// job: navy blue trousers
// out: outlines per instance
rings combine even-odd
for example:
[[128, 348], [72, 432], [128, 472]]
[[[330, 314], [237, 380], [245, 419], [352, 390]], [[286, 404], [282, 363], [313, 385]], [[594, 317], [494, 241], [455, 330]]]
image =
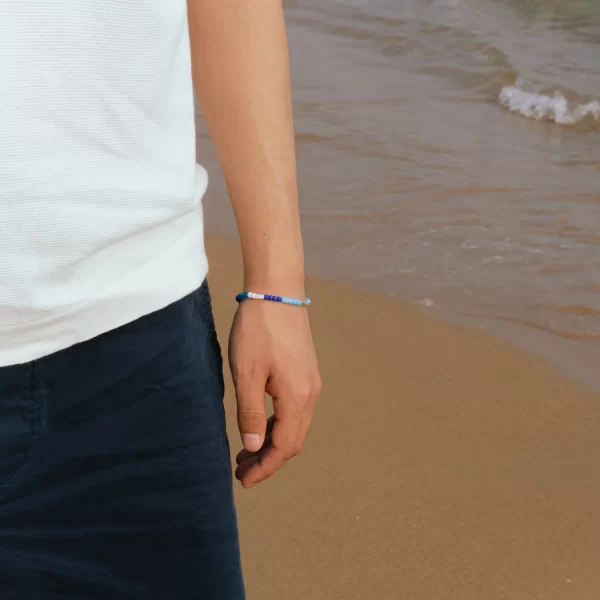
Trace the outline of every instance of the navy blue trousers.
[[231, 464], [224, 418], [222, 360], [213, 320], [207, 284], [167, 308], [84, 343], [27, 364], [0, 368], [0, 597], [26, 600], [73, 599], [244, 600], [237, 527], [233, 499]]

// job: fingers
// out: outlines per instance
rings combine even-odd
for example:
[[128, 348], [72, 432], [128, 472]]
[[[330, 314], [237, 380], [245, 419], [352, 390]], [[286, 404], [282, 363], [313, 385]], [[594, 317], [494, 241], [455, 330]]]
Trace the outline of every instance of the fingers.
[[307, 403], [302, 424], [301, 426], [300, 435], [303, 441], [305, 441], [312, 423], [318, 399], [322, 390], [322, 383], [320, 377], [318, 374], [310, 388], [309, 399]]
[[254, 454], [249, 456], [246, 460], [239, 462], [235, 472], [235, 477], [241, 482], [244, 487], [249, 487], [249, 482], [248, 473], [252, 467], [256, 464], [258, 464], [260, 456], [258, 454]]
[[[300, 449], [297, 442], [300, 429], [302, 424], [301, 420], [285, 419], [280, 420], [274, 419], [273, 430], [267, 437], [261, 450], [255, 453], [250, 453], [244, 450], [239, 453], [237, 459], [238, 465], [235, 475], [245, 488], [251, 487], [263, 481], [274, 474], [283, 466], [285, 462], [299, 453]], [[279, 447], [274, 443], [275, 438], [279, 440]]]
[[263, 445], [259, 450], [254, 452], [244, 449], [237, 456], [237, 462], [238, 466], [235, 474], [245, 488], [251, 487], [271, 476], [283, 466], [285, 462], [300, 453], [312, 421], [317, 400], [321, 390], [321, 383], [318, 379], [314, 385], [308, 386], [302, 389], [297, 388], [285, 398], [274, 398], [273, 403], [276, 414], [269, 418]]
[[237, 400], [237, 419], [244, 449], [251, 453], [259, 451], [265, 441], [265, 433], [267, 424], [264, 393], [267, 376], [254, 372], [236, 378], [235, 384]]
[[269, 420], [269, 427], [264, 446], [257, 452], [253, 453], [242, 450], [237, 457], [238, 466], [236, 470], [236, 476], [245, 488], [249, 488], [263, 481], [272, 475], [283, 466], [285, 462], [298, 454], [301, 450], [310, 422], [314, 406], [310, 399], [306, 399], [303, 395], [299, 394], [284, 400], [275, 398], [273, 403], [276, 414]]
[[312, 380], [308, 378], [293, 386], [288, 386], [286, 396], [280, 399], [275, 397], [273, 403], [276, 419], [272, 433], [272, 442], [273, 446], [281, 449], [287, 460], [296, 456], [301, 452], [311, 424], [317, 400], [321, 390], [321, 382], [318, 375]]
[[301, 451], [303, 441], [300, 437], [301, 428], [304, 416], [304, 406], [300, 403], [295, 401], [291, 399], [274, 399], [273, 404], [276, 418], [271, 435], [271, 442], [272, 446], [280, 450], [286, 460], [293, 458]]
[[245, 488], [251, 487], [261, 482], [271, 476], [283, 466], [285, 462], [298, 454], [301, 450], [311, 424], [317, 400], [321, 390], [321, 383], [319, 379], [313, 385], [293, 388], [293, 392], [284, 398], [274, 397], [273, 404], [276, 414], [269, 418], [263, 445], [258, 451], [242, 450], [237, 457], [238, 466], [235, 474]]
[[317, 399], [316, 395], [308, 404], [301, 424], [299, 436], [303, 445], [306, 440], [313, 420]]
[[275, 474], [284, 464], [286, 460], [282, 452], [270, 445], [265, 451], [258, 454], [241, 463], [236, 470], [236, 478], [240, 480], [245, 489], [251, 487], [261, 482]]
[[266, 448], [266, 447], [271, 445], [271, 435], [273, 426], [275, 419], [273, 414], [267, 421], [266, 433], [264, 442], [262, 446], [258, 452], [252, 452], [244, 448], [237, 454], [236, 458], [236, 462], [238, 465], [252, 457], [257, 455], [259, 452], [263, 452]]

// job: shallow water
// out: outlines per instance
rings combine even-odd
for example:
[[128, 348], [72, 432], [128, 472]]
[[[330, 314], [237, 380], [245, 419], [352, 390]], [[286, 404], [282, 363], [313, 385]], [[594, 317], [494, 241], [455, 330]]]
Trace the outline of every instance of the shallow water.
[[[585, 382], [600, 385], [600, 198], [600, 5], [594, 0], [406, 0], [400, 4], [395, 0], [300, 0], [286, 2], [292, 53], [299, 166], [309, 269], [325, 276], [349, 281], [419, 303], [439, 315], [486, 326], [554, 359], [558, 364]], [[212, 208], [207, 220], [215, 229], [231, 228], [231, 220]]]

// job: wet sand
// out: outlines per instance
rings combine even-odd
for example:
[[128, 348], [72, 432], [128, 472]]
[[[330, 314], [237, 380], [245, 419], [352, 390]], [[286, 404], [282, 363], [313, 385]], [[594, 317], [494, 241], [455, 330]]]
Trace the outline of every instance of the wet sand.
[[[270, 481], [250, 491], [236, 490], [249, 600], [439, 600], [596, 600], [600, 595], [600, 395], [583, 390], [557, 375], [546, 363], [505, 342], [457, 325], [439, 322], [402, 303], [313, 278], [307, 286], [314, 303], [311, 314], [325, 388], [306, 451]], [[237, 243], [211, 235], [207, 241], [212, 276], [210, 280], [218, 329], [224, 347], [242, 277]], [[239, 449], [231, 382], [228, 376], [226, 404], [233, 452]]]

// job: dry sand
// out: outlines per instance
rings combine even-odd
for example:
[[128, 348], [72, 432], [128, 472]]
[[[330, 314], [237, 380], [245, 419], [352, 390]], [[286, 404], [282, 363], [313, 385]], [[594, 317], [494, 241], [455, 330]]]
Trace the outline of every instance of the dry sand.
[[[325, 388], [305, 452], [276, 477], [251, 491], [239, 488], [237, 497], [248, 600], [378, 599], [387, 600], [598, 600], [600, 596], [600, 395], [582, 390], [557, 375], [544, 363], [505, 343], [468, 329], [435, 321], [400, 303], [319, 280], [309, 280], [308, 289], [314, 303], [310, 310]], [[224, 347], [241, 280], [240, 257], [235, 242], [210, 235], [207, 241], [212, 274], [210, 281], [219, 334]], [[231, 382], [228, 378], [226, 403], [233, 452], [239, 449]]]

